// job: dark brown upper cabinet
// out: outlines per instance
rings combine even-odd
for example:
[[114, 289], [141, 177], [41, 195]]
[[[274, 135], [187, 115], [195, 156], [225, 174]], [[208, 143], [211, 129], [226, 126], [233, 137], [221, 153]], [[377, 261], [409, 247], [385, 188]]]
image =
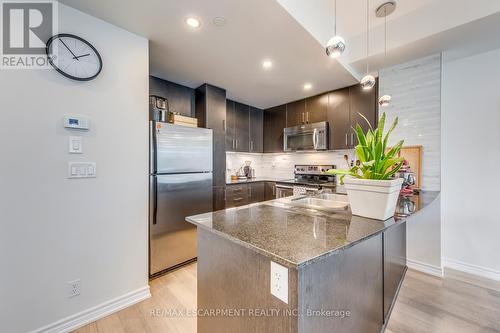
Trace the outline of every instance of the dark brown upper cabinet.
[[264, 152], [266, 153], [283, 152], [283, 130], [287, 125], [287, 118], [286, 105], [283, 105], [271, 108], [264, 111]]
[[286, 107], [286, 127], [291, 127], [301, 125], [306, 123], [306, 99], [296, 101], [286, 104], [285, 109]]
[[235, 140], [234, 142], [235, 134], [235, 123], [234, 118], [235, 120], [235, 113], [234, 115], [235, 109], [235, 102], [231, 100], [227, 99], [226, 102], [226, 122], [225, 126], [226, 130], [226, 141], [225, 145], [226, 147], [226, 151], [234, 151], [235, 149]]
[[250, 134], [249, 136], [250, 140], [249, 145], [249, 152], [262, 153], [263, 151], [263, 110], [250, 106], [249, 115], [249, 130]]
[[234, 135], [235, 143], [235, 151], [242, 152], [249, 152], [249, 106], [241, 103], [235, 102], [235, 106], [234, 111], [235, 119], [234, 117], [235, 125], [234, 127], [235, 131], [235, 137]]
[[227, 113], [226, 117], [227, 121], [226, 126], [226, 151], [247, 152], [263, 152], [263, 110], [254, 107], [230, 100], [227, 100], [226, 105]]
[[328, 94], [328, 103], [327, 120], [329, 124], [329, 149], [346, 149], [350, 148], [350, 134], [351, 130], [350, 113], [350, 97], [349, 88], [345, 88], [339, 90], [333, 91]]
[[310, 97], [305, 100], [305, 123], [313, 123], [322, 122], [327, 120], [328, 98], [328, 93], [323, 94]]
[[[367, 118], [373, 128], [377, 127], [378, 114], [377, 116], [378, 109], [377, 105], [378, 85], [377, 81], [377, 85], [373, 88], [369, 90], [363, 90], [360, 85], [357, 85], [349, 87], [350, 93], [350, 103], [351, 125], [354, 129], [357, 123], [359, 124], [365, 133], [370, 127], [360, 114]], [[356, 146], [358, 142], [353, 129], [351, 129], [349, 141], [352, 147]]]
[[330, 92], [329, 96], [327, 116], [330, 128], [330, 149], [348, 149], [353, 148], [358, 144], [354, 129], [359, 123], [365, 133], [369, 126], [360, 114], [366, 117], [374, 128], [377, 124], [377, 102], [376, 100], [377, 92], [376, 88], [369, 90], [363, 90], [360, 85], [356, 85], [350, 87]]

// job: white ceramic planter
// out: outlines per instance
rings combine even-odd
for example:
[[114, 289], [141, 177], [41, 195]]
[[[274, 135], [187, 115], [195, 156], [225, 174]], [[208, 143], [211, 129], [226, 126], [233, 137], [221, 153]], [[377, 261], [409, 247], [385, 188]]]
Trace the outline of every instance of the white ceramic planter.
[[353, 215], [382, 220], [386, 220], [393, 217], [401, 188], [403, 182], [402, 178], [387, 180], [374, 180], [360, 179], [345, 177], [344, 182]]

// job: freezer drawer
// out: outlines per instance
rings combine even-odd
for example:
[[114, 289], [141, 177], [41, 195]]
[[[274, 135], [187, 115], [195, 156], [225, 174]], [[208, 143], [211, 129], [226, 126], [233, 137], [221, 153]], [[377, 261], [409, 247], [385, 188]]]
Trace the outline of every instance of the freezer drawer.
[[196, 257], [196, 227], [185, 221], [185, 217], [193, 215], [212, 211], [212, 173], [199, 173], [197, 174], [179, 174], [151, 176], [150, 220], [150, 275], [151, 275]]

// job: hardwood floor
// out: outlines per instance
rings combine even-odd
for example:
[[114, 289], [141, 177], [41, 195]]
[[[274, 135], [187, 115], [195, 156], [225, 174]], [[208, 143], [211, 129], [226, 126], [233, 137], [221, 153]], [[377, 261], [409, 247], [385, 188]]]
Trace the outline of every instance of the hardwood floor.
[[[395, 306], [385, 333], [405, 333], [409, 332], [438, 333], [485, 333], [500, 332], [500, 292], [451, 279], [441, 279], [414, 271], [408, 270]], [[177, 316], [161, 312], [169, 309], [186, 310], [196, 309], [196, 263], [195, 263], [156, 279], [151, 282], [151, 288], [152, 298], [135, 305], [83, 327], [75, 332], [82, 333], [91, 333], [180, 332], [185, 333], [196, 332], [196, 317]]]

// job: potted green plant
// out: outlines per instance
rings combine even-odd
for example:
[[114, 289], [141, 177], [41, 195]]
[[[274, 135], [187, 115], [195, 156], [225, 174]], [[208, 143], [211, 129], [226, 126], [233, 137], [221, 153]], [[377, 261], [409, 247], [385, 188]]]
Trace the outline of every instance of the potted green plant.
[[374, 219], [385, 220], [393, 216], [396, 206], [403, 179], [393, 177], [403, 164], [404, 159], [398, 156], [405, 140], [400, 141], [389, 150], [387, 146], [388, 139], [398, 122], [398, 118], [396, 118], [384, 137], [384, 128], [387, 114], [383, 113], [375, 130], [366, 118], [361, 115], [370, 126], [365, 135], [359, 123], [354, 129], [359, 143], [355, 148], [358, 161], [355, 166], [347, 170], [332, 169], [327, 173], [340, 175], [340, 180], [345, 186], [353, 214]]

